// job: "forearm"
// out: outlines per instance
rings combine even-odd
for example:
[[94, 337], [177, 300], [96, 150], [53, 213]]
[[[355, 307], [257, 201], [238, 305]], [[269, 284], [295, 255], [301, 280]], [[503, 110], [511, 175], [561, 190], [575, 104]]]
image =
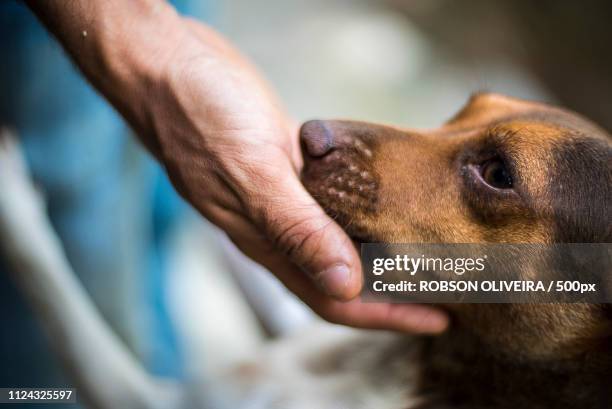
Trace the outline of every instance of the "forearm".
[[29, 6], [44, 24], [57, 38], [87, 78], [115, 107], [126, 119], [151, 150], [156, 153], [157, 149], [148, 105], [155, 96], [150, 94], [162, 75], [176, 44], [180, 44], [183, 33], [181, 19], [170, 5], [162, 0], [108, 0], [104, 1], [90, 0], [26, 0]]

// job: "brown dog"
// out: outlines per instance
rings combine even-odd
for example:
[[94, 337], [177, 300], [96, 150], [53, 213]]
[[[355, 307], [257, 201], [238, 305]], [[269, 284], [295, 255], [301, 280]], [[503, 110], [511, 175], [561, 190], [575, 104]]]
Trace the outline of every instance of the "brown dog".
[[[612, 242], [612, 139], [605, 131], [576, 114], [541, 104], [492, 94], [478, 94], [452, 119], [439, 129], [423, 132], [357, 122], [339, 121], [310, 121], [302, 127], [301, 136], [306, 154], [303, 181], [313, 196], [357, 241], [411, 243], [425, 242], [448, 243], [524, 242], [531, 243], [575, 243]], [[426, 398], [420, 407], [495, 408], [612, 408], [612, 315], [607, 305], [570, 304], [524, 305], [457, 305], [451, 309], [455, 322], [446, 336], [425, 340], [419, 350], [419, 378], [416, 396]]]
[[[220, 409], [357, 409], [612, 408], [612, 312], [607, 304], [456, 304], [446, 307], [454, 318], [449, 332], [434, 338], [342, 328], [324, 323], [297, 334], [267, 343], [263, 349], [222, 369], [212, 368], [201, 386], [194, 382], [172, 383], [151, 376], [137, 363], [96, 311], [63, 254], [13, 140], [0, 134], [0, 245], [14, 262], [15, 279], [50, 335], [50, 339], [79, 389], [79, 397], [99, 408], [193, 409], [198, 407]], [[318, 201], [357, 241], [462, 243], [469, 242], [612, 242], [612, 141], [604, 131], [573, 113], [539, 104], [483, 93], [473, 98], [458, 115], [437, 131], [419, 132], [356, 122], [309, 122], [301, 128], [305, 154], [304, 183]]]

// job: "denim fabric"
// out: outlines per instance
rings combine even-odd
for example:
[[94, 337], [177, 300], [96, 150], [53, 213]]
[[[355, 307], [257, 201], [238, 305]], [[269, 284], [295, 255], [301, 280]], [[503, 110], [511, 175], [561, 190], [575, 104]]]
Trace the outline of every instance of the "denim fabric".
[[[152, 161], [129, 135], [129, 130], [113, 109], [87, 84], [56, 43], [20, 1], [3, 0], [0, 4], [0, 124], [7, 125], [16, 131], [24, 148], [33, 176], [44, 192], [50, 217], [63, 243], [70, 262], [103, 314], [120, 335], [153, 372], [167, 376], [181, 376], [181, 358], [163, 298], [163, 288], [166, 277], [164, 245], [166, 236], [185, 208], [156, 163]], [[0, 386], [66, 386], [60, 370], [31, 314], [6, 274], [6, 264], [0, 260]], [[205, 1], [176, 1], [179, 11], [201, 17], [205, 11]]]

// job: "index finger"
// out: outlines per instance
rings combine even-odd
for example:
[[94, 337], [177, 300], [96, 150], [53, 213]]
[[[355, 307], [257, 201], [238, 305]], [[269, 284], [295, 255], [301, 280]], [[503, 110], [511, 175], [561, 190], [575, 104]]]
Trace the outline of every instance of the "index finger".
[[448, 326], [449, 322], [448, 315], [443, 311], [432, 306], [417, 304], [397, 304], [364, 302], [358, 298], [345, 302], [336, 300], [322, 293], [304, 274], [281, 255], [273, 253], [268, 253], [264, 256], [250, 246], [242, 244], [238, 240], [237, 245], [248, 254], [259, 253], [255, 259], [275, 274], [278, 279], [292, 292], [308, 305], [313, 311], [323, 318], [331, 322], [366, 329], [383, 329], [411, 333], [429, 333], [433, 334], [443, 332]]

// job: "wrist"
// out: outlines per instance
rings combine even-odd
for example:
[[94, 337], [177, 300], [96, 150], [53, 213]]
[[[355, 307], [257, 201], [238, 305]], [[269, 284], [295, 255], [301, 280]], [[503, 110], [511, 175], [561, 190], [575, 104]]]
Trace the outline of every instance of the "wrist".
[[142, 138], [153, 137], [154, 132], [152, 128], [150, 106], [156, 104], [158, 98], [156, 92], [164, 78], [175, 53], [185, 34], [181, 19], [171, 6], [165, 3], [156, 3], [156, 7], [115, 23], [115, 27], [106, 30], [95, 42], [96, 53], [99, 57], [99, 65], [92, 68], [90, 76], [91, 80], [126, 118]]
[[107, 0], [103, 1], [87, 0], [73, 0], [69, 4], [59, 3], [54, 0], [26, 0], [30, 8], [58, 39], [75, 62], [92, 84], [110, 101], [148, 145], [147, 137], [151, 134], [149, 116], [145, 108], [150, 102], [150, 91], [161, 78], [184, 31], [182, 20], [169, 4], [161, 0]]

